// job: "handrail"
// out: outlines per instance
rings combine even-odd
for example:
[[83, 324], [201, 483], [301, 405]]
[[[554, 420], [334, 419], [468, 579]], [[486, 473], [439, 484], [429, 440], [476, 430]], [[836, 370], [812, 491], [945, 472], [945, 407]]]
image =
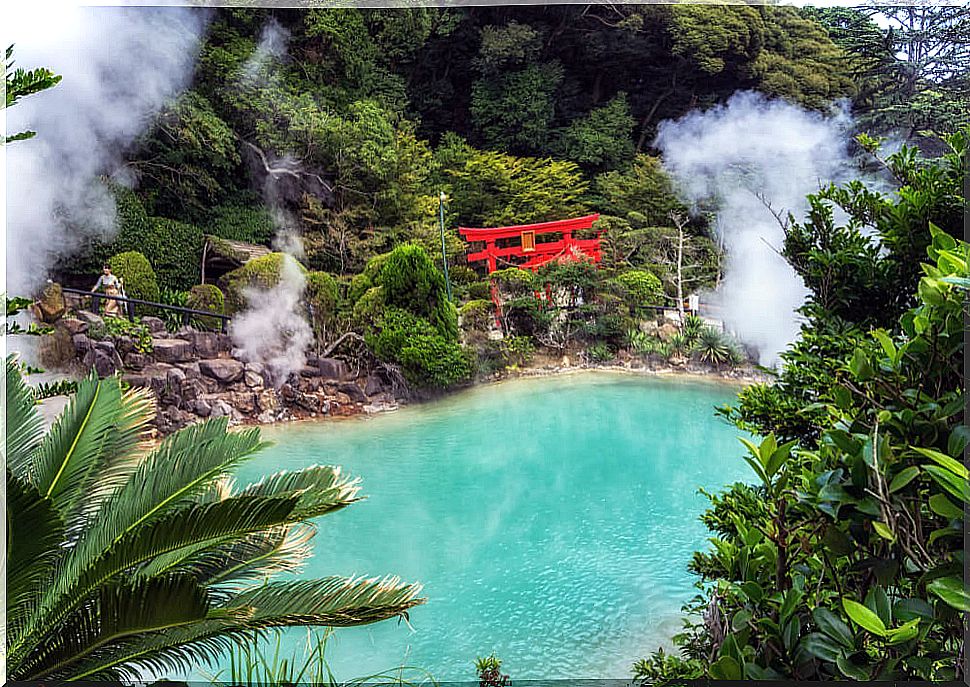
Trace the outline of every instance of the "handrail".
[[[63, 292], [82, 296], [90, 296], [96, 299], [104, 298], [121, 302], [139, 305], [144, 305], [160, 309], [193, 315], [217, 318], [221, 321], [221, 329], [224, 334], [227, 330], [227, 325], [231, 318], [230, 316], [220, 313], [148, 301], [140, 299], [98, 293], [86, 290], [69, 287], [61, 287]], [[132, 317], [129, 312], [129, 319]]]

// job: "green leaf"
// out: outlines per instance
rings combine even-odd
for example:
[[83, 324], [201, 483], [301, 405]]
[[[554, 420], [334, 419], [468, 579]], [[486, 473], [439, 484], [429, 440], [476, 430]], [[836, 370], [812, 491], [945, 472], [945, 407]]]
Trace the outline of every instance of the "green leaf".
[[849, 362], [849, 368], [857, 380], [863, 381], [872, 377], [873, 373], [873, 369], [871, 366], [865, 353], [862, 349], [856, 349], [853, 354]]
[[851, 619], [862, 628], [878, 636], [883, 637], [887, 634], [886, 626], [876, 613], [856, 601], [843, 597], [842, 602], [843, 608], [849, 617]]
[[837, 666], [843, 675], [853, 680], [860, 681], [869, 681], [871, 678], [870, 671], [865, 668], [854, 663], [842, 654], [836, 660]]
[[913, 447], [913, 450], [929, 458], [959, 477], [965, 480], [970, 476], [970, 472], [965, 465], [951, 457], [935, 450], [918, 447]]
[[970, 611], [970, 596], [962, 580], [956, 577], [937, 578], [927, 585], [927, 590], [931, 593], [937, 596], [954, 609], [965, 612]]
[[970, 427], [961, 424], [955, 427], [951, 432], [949, 436], [947, 450], [950, 456], [958, 455], [962, 455], [970, 441]]
[[945, 494], [933, 494], [929, 499], [928, 503], [931, 511], [940, 516], [951, 520], [956, 519], [962, 519], [964, 515], [963, 509], [954, 504]]
[[747, 581], [741, 584], [741, 589], [744, 593], [752, 602], [757, 603], [763, 599], [764, 595], [763, 589], [757, 582], [751, 581]]
[[934, 465], [928, 465], [923, 468], [943, 489], [958, 499], [966, 503], [970, 502], [970, 485], [965, 478], [960, 478], [951, 471]]
[[736, 660], [727, 656], [723, 656], [710, 666], [709, 671], [710, 676], [716, 680], [740, 680], [744, 678], [740, 666]]
[[897, 350], [891, 339], [886, 331], [882, 329], [872, 331], [872, 336], [877, 339], [886, 355], [895, 366], [896, 360]]
[[820, 630], [846, 648], [851, 650], [854, 646], [854, 637], [852, 632], [848, 625], [844, 622], [830, 610], [824, 607], [817, 607], [812, 613], [813, 618]]
[[890, 493], [893, 493], [903, 488], [910, 483], [913, 479], [919, 475], [920, 471], [918, 467], [914, 466], [910, 466], [901, 471], [894, 477], [889, 486]]
[[877, 534], [881, 537], [893, 543], [896, 539], [895, 535], [887, 525], [879, 521], [873, 521], [872, 525]]
[[920, 619], [916, 618], [905, 623], [901, 626], [888, 631], [888, 640], [890, 644], [899, 644], [910, 640], [916, 637], [918, 633], [918, 626]]
[[916, 618], [920, 618], [932, 621], [934, 618], [934, 610], [932, 606], [923, 599], [917, 598], [907, 598], [898, 600], [894, 605], [894, 611], [895, 617], [905, 622]]
[[802, 638], [800, 642], [801, 648], [814, 657], [833, 664], [842, 654], [842, 650], [836, 642], [825, 634], [819, 633], [810, 633]]

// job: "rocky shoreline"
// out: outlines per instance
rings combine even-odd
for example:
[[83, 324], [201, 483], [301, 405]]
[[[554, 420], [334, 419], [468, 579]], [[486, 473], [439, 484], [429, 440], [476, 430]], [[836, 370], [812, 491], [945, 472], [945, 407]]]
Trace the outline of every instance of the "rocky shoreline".
[[[83, 375], [92, 370], [102, 377], [118, 373], [129, 386], [150, 389], [156, 401], [155, 428], [161, 436], [205, 418], [227, 416], [233, 424], [272, 424], [291, 421], [362, 415], [390, 411], [415, 400], [422, 400], [389, 374], [387, 369], [352, 369], [344, 359], [309, 354], [302, 369], [279, 381], [259, 364], [240, 360], [228, 334], [183, 327], [171, 333], [159, 317], [141, 317], [145, 341], [124, 333], [107, 333], [103, 318], [84, 309], [57, 320], [49, 348], [59, 350], [60, 364]], [[561, 357], [537, 356], [529, 366], [501, 371], [477, 382], [481, 384], [518, 378], [573, 374], [591, 370], [654, 376], [679, 376], [743, 386], [768, 380], [767, 376], [750, 366], [733, 369], [719, 369], [685, 360], [670, 362], [621, 354], [617, 360], [602, 364], [588, 363], [573, 364], [568, 355]]]
[[54, 337], [69, 336], [74, 356], [73, 367], [83, 372], [93, 370], [101, 377], [118, 373], [129, 386], [150, 389], [156, 400], [157, 410], [155, 424], [159, 434], [167, 434], [201, 419], [226, 416], [235, 424], [267, 424], [289, 420], [357, 415], [395, 409], [408, 398], [407, 391], [376, 370], [351, 370], [345, 360], [308, 355], [303, 369], [284, 380], [275, 380], [261, 365], [236, 359], [230, 337], [225, 334], [185, 327], [170, 333], [160, 318], [144, 317], [140, 320], [150, 334], [150, 345], [140, 345], [133, 337], [123, 334], [91, 336], [104, 328], [101, 316], [80, 310], [74, 316], [59, 319]]

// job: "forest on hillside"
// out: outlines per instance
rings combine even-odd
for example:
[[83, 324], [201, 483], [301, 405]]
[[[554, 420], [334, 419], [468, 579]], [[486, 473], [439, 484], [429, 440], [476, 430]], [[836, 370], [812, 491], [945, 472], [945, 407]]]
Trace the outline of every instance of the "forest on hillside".
[[[164, 108], [151, 128], [128, 151], [123, 171], [105, 181], [117, 198], [117, 232], [109, 242], [95, 241], [57, 267], [66, 283], [85, 284], [110, 256], [136, 251], [145, 255], [158, 283], [132, 293], [174, 303], [240, 308], [239, 284], [270, 283], [281, 266], [271, 258], [219, 283], [225, 295], [187, 292], [198, 284], [205, 243], [226, 239], [271, 246], [280, 229], [301, 235], [303, 266], [311, 273], [310, 292], [318, 294], [318, 312], [329, 311], [328, 337], [347, 329], [373, 329], [374, 308], [362, 297], [372, 288], [380, 257], [405, 242], [421, 246], [441, 270], [443, 242], [457, 305], [479, 329], [488, 327], [489, 287], [482, 270], [464, 265], [466, 245], [456, 227], [523, 224], [598, 212], [605, 245], [603, 270], [564, 269], [533, 281], [589, 289], [588, 307], [566, 328], [542, 316], [527, 297], [536, 286], [520, 274], [499, 272], [504, 298], [518, 301], [506, 333], [558, 351], [581, 342], [602, 359], [629, 345], [640, 306], [670, 304], [677, 294], [714, 288], [722, 276], [722, 251], [707, 208], [684, 208], [653, 144], [659, 122], [722, 103], [737, 91], [752, 90], [822, 113], [848, 101], [860, 131], [922, 141], [917, 131], [953, 132], [966, 118], [967, 69], [949, 42], [962, 23], [949, 9], [896, 12], [910, 30], [881, 30], [869, 10], [746, 6], [550, 6], [536, 7], [417, 8], [386, 10], [219, 10], [208, 27], [190, 88]], [[452, 372], [413, 369], [410, 379], [442, 387], [471, 375], [476, 361], [461, 361], [446, 326], [436, 350], [451, 350]], [[735, 341], [714, 340], [707, 356], [721, 363], [745, 357]], [[488, 369], [510, 354], [479, 348], [476, 358]], [[439, 236], [438, 203], [443, 192], [445, 238]], [[642, 348], [677, 354], [634, 336]]]

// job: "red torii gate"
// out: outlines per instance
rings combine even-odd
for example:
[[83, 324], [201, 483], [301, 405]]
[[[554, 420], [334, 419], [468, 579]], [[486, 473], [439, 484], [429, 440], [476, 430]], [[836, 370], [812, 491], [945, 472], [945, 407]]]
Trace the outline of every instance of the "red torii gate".
[[[600, 239], [603, 230], [598, 230], [594, 239], [576, 239], [573, 235], [576, 231], [590, 229], [595, 221], [599, 219], [599, 213], [576, 218], [525, 225], [485, 228], [473, 228], [459, 227], [459, 232], [467, 242], [485, 242], [485, 249], [467, 254], [468, 263], [486, 260], [489, 274], [496, 271], [498, 259], [513, 264], [509, 258], [526, 258], [525, 262], [514, 265], [521, 268], [535, 271], [541, 266], [561, 256], [573, 260], [576, 252], [580, 253], [597, 263], [602, 259]], [[539, 235], [561, 232], [562, 236], [560, 240], [541, 242], [536, 240]], [[516, 238], [518, 242], [500, 246], [496, 242], [512, 242]]]

